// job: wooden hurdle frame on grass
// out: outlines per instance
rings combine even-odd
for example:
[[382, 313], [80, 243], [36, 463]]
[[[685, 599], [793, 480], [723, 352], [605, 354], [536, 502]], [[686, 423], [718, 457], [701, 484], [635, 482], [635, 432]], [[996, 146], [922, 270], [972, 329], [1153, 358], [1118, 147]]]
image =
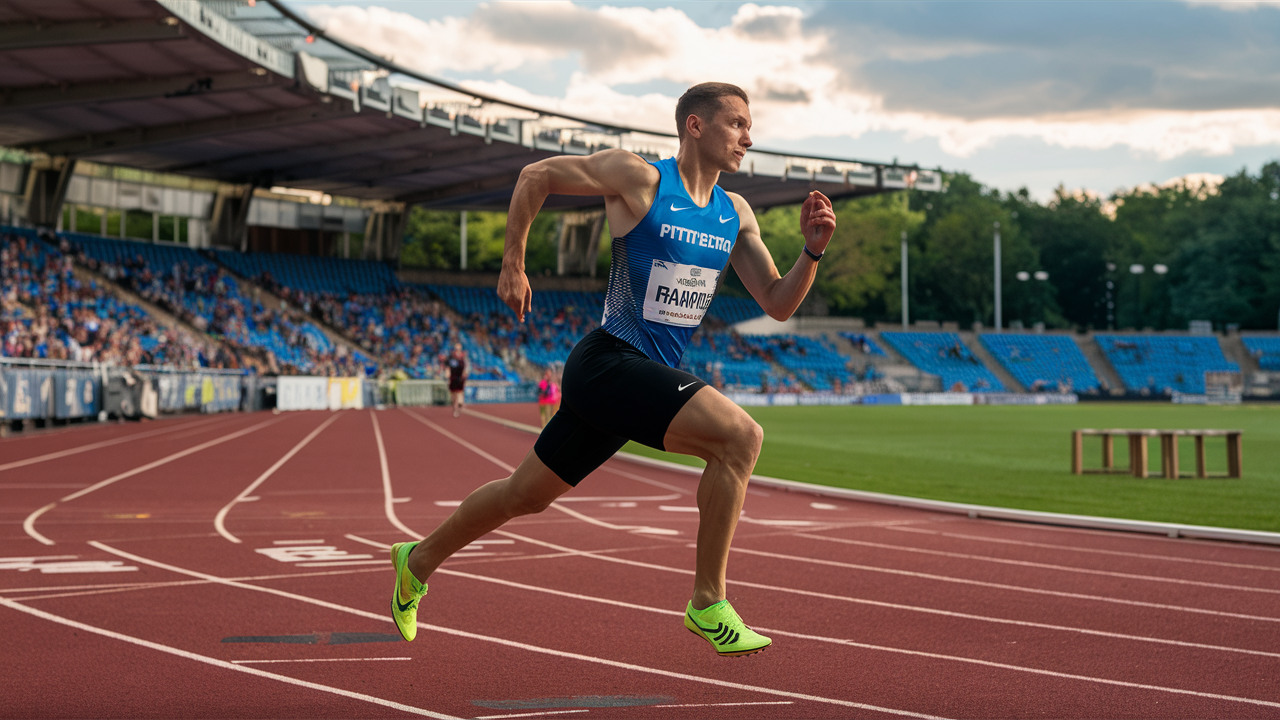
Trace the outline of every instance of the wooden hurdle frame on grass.
[[[1156, 477], [1175, 479], [1181, 477], [1211, 478], [1206, 469], [1204, 443], [1206, 437], [1226, 437], [1228, 472], [1224, 475], [1216, 474], [1211, 477], [1242, 478], [1242, 431], [1209, 429], [1191, 430], [1126, 429], [1079, 429], [1072, 432], [1072, 471], [1075, 475], [1124, 473], [1141, 478], [1150, 477], [1148, 463], [1148, 438], [1159, 437], [1161, 445], [1161, 471]], [[1083, 439], [1085, 435], [1102, 437], [1102, 467], [1098, 469], [1084, 469], [1083, 464]], [[1178, 439], [1184, 436], [1191, 436], [1195, 439], [1196, 469], [1194, 475], [1180, 473]], [[1128, 436], [1130, 464], [1128, 468], [1116, 468], [1114, 460], [1114, 436]]]

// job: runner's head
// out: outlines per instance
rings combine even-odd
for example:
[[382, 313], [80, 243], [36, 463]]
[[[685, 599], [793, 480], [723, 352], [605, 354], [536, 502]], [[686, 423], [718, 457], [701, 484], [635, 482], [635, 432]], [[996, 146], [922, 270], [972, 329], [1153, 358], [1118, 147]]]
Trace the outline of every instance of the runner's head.
[[461, 344], [455, 344], [453, 347], [453, 355], [456, 357], [463, 357], [463, 348]]
[[678, 101], [676, 111], [677, 130], [681, 144], [694, 143], [699, 155], [719, 166], [722, 171], [737, 172], [746, 150], [752, 145], [749, 132], [751, 125], [748, 96], [741, 88], [727, 83], [709, 82], [690, 87]]

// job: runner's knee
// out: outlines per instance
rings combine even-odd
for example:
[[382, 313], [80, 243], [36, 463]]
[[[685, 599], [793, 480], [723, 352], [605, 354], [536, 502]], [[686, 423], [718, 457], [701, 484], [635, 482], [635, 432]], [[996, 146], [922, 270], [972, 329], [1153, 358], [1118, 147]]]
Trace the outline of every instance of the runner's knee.
[[753, 467], [759, 455], [763, 439], [763, 428], [744, 411], [739, 411], [724, 420], [721, 428], [715, 453], [722, 462], [745, 466], [749, 470]]
[[509, 484], [505, 499], [504, 507], [509, 518], [540, 513], [547, 509], [556, 498], [548, 497], [531, 492], [526, 488], [517, 487]]

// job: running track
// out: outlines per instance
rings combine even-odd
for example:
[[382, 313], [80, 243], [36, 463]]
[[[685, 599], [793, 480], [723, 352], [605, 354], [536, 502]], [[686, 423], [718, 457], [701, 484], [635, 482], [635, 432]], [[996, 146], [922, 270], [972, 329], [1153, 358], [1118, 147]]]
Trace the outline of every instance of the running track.
[[[1275, 548], [1004, 523], [752, 487], [730, 560], [730, 598], [749, 623], [775, 638], [768, 652], [747, 658], [720, 659], [680, 624], [692, 581], [696, 476], [615, 458], [545, 514], [519, 519], [456, 556], [432, 580], [415, 643], [398, 642], [387, 612], [391, 580], [385, 546], [429, 531], [476, 485], [504, 475], [532, 445], [532, 435], [473, 416], [453, 419], [445, 408], [403, 410], [209, 416], [87, 428], [0, 441], [0, 661], [3, 665], [2, 717], [487, 717], [675, 718], [1016, 717], [1280, 717], [1280, 553]], [[483, 411], [536, 423], [532, 406], [489, 407]]]

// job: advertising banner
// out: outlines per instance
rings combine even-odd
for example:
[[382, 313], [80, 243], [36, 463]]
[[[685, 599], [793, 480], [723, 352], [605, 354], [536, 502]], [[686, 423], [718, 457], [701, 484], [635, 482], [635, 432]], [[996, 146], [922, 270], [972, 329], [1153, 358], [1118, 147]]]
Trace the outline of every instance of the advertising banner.
[[182, 382], [183, 402], [183, 408], [193, 409], [201, 407], [203, 400], [203, 389], [200, 376], [186, 374], [178, 375]]
[[11, 371], [6, 368], [0, 368], [0, 419], [6, 419], [10, 417], [10, 399]]
[[281, 410], [323, 410], [329, 408], [329, 378], [298, 376], [280, 376], [277, 383], [277, 407]]
[[9, 419], [23, 419], [53, 417], [54, 387], [53, 371], [48, 370], [20, 369], [10, 369], [8, 373], [8, 405], [5, 416]]
[[204, 377], [201, 382], [202, 390], [202, 411], [206, 413], [219, 412], [235, 410], [241, 405], [241, 377], [232, 375], [219, 375], [210, 377]]
[[184, 409], [183, 389], [185, 385], [184, 376], [176, 374], [160, 374], [155, 377], [159, 396], [159, 409], [163, 412], [177, 412]]
[[99, 395], [98, 382], [91, 371], [60, 370], [55, 372], [55, 417], [62, 419], [97, 415], [99, 404]]
[[364, 407], [364, 398], [362, 388], [362, 379], [358, 377], [350, 378], [328, 378], [328, 409], [335, 410], [349, 408], [359, 409]]

